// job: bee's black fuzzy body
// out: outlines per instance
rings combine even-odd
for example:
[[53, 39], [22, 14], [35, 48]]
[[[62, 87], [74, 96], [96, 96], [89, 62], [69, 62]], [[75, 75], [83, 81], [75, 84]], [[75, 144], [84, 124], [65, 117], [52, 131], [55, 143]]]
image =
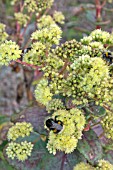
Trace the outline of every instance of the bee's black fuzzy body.
[[104, 60], [105, 60], [110, 64], [112, 64], [113, 62], [113, 56], [111, 52], [107, 51], [108, 52], [103, 52], [103, 55], [102, 56]]
[[63, 130], [63, 125], [62, 121], [50, 118], [51, 119], [47, 119], [46, 121], [46, 125], [48, 129], [53, 131], [53, 132], [57, 134]]

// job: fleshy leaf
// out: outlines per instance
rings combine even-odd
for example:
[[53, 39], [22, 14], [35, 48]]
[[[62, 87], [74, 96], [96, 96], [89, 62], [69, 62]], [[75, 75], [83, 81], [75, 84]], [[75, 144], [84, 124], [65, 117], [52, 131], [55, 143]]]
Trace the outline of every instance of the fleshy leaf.
[[24, 122], [22, 121], [30, 122], [33, 126], [34, 130], [39, 132], [40, 133], [44, 133], [45, 129], [44, 131], [44, 121], [47, 115], [48, 116], [50, 115], [46, 112], [45, 107], [37, 106], [33, 106], [35, 107], [31, 107], [27, 108], [21, 112], [21, 113], [17, 115], [13, 115], [12, 118], [12, 120], [14, 123], [19, 122]]
[[34, 145], [33, 150], [31, 155], [27, 160], [23, 162], [19, 161], [16, 159], [12, 160], [8, 158], [5, 152], [5, 148], [4, 151], [4, 155], [7, 160], [11, 166], [13, 166], [18, 170], [22, 169], [23, 170], [29, 170], [27, 169], [36, 170], [57, 170], [61, 169], [61, 167], [66, 170], [73, 170], [73, 167], [79, 162], [84, 160], [84, 158], [78, 151], [74, 151], [73, 153], [67, 155], [62, 152], [58, 152], [55, 156], [52, 154], [50, 154], [46, 148], [46, 142], [44, 142], [41, 138], [41, 137], [38, 133], [34, 132], [28, 137], [23, 138], [19, 138], [15, 141], [18, 142], [20, 142], [25, 140], [30, 142], [34, 143]]
[[103, 152], [101, 144], [96, 134], [93, 130], [89, 130], [88, 132], [84, 132], [82, 139], [83, 140], [79, 140], [77, 149], [78, 149], [81, 154], [83, 154], [83, 155], [88, 161], [89, 162], [93, 164], [97, 161], [102, 158], [102, 154]]

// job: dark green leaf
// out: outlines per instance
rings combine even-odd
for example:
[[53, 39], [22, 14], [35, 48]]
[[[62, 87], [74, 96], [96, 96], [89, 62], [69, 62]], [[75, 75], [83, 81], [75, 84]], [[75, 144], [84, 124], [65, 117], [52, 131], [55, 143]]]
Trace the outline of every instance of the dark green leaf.
[[97, 161], [102, 158], [103, 149], [102, 148], [100, 141], [99, 141], [97, 136], [95, 132], [92, 130], [91, 130], [87, 132], [84, 132], [82, 139], [83, 140], [79, 140], [77, 149], [78, 149], [81, 154], [83, 154], [83, 155], [89, 162], [93, 164]]
[[21, 113], [17, 115], [13, 115], [12, 117], [12, 121], [16, 123], [17, 122], [24, 122], [22, 121], [30, 122], [33, 126], [35, 131], [38, 131], [40, 133], [44, 133], [44, 131], [46, 132], [44, 129], [44, 121], [47, 115], [48, 116], [50, 115], [46, 112], [45, 107], [41, 106], [34, 106], [36, 107], [31, 107], [27, 108], [21, 112]]
[[106, 113], [106, 109], [105, 111], [104, 107], [100, 106], [94, 106], [92, 107], [91, 108], [91, 109], [94, 115], [99, 116], [104, 116]]
[[106, 109], [105, 111], [104, 107], [100, 106], [93, 105], [95, 106], [85, 107], [84, 108], [85, 113], [86, 111], [86, 115], [92, 115], [100, 117], [105, 115], [106, 113]]
[[15, 168], [14, 168], [10, 165], [6, 162], [8, 161], [4, 161], [0, 160], [0, 170], [15, 170]]
[[50, 154], [46, 148], [46, 142], [45, 142], [41, 140], [41, 136], [37, 133], [31, 133], [30, 137], [20, 138], [16, 141], [19, 142], [20, 142], [24, 140], [30, 141], [34, 143], [34, 147], [32, 153], [32, 154], [29, 158], [29, 159], [23, 162], [20, 162], [16, 160], [16, 159], [12, 161], [12, 160], [7, 157], [6, 153], [4, 154], [10, 165], [14, 166], [16, 169], [21, 170], [29, 170], [27, 169], [34, 170], [60, 170], [62, 165], [64, 169], [65, 170], [73, 170], [73, 167], [78, 163], [84, 159], [82, 155], [77, 151], [75, 151], [71, 154], [69, 154], [67, 155], [61, 152], [58, 152], [55, 156], [52, 154]]
[[113, 150], [106, 152], [103, 153], [103, 159], [108, 160], [112, 165], [113, 163]]

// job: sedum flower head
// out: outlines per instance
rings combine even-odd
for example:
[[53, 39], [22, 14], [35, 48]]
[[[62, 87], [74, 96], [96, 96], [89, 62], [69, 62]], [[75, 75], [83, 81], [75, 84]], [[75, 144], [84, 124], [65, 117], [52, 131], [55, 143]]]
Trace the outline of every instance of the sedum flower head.
[[66, 152], [64, 153], [69, 153], [73, 152], [73, 150], [77, 147], [78, 139], [81, 139], [82, 133], [83, 128], [84, 130], [85, 122], [85, 118], [81, 111], [77, 109], [72, 109], [69, 111], [63, 110], [59, 110], [55, 112], [54, 113], [52, 117], [54, 119], [56, 116], [56, 119], [62, 121], [63, 123], [63, 129], [60, 133], [56, 134], [52, 131], [50, 131], [48, 145], [47, 143], [47, 147], [50, 153], [56, 154], [57, 149], [58, 150]]
[[103, 160], [99, 160], [97, 165], [94, 167], [91, 165], [87, 163], [82, 162], [76, 165], [73, 170], [113, 170], [113, 165], [108, 162], [109, 161]]
[[50, 92], [50, 88], [48, 86], [48, 80], [44, 79], [40, 80], [40, 81], [35, 90], [35, 97], [37, 101], [44, 105], [47, 105], [50, 100], [52, 99], [52, 95], [54, 95]]
[[55, 11], [53, 15], [54, 20], [59, 23], [64, 24], [65, 17], [64, 16], [62, 13], [63, 12], [57, 11]]
[[[89, 45], [85, 45], [86, 43], [76, 41], [74, 38], [73, 40], [67, 41], [63, 44], [61, 46], [57, 46], [54, 50], [53, 48], [53, 54], [60, 58], [62, 58], [64, 60], [68, 59], [69, 61], [73, 62], [79, 58], [80, 56], [84, 55], [88, 55], [92, 57], [99, 56], [99, 57], [102, 56], [102, 52], [99, 48], [98, 46], [98, 48], [96, 47], [100, 44], [101, 44], [101, 48], [102, 50], [102, 46], [101, 42], [98, 44], [98, 42], [97, 42], [93, 44], [92, 42], [92, 47], [89, 43]], [[92, 40], [90, 36], [90, 40], [87, 40], [86, 41], [87, 43], [91, 41]], [[103, 49], [105, 50], [104, 46]], [[88, 37], [86, 38], [88, 39]]]
[[48, 151], [53, 154], [55, 155], [56, 154], [56, 150], [64, 151], [64, 152], [68, 154], [69, 153], [73, 152], [76, 147], [78, 140], [73, 136], [63, 136], [62, 134], [62, 137], [59, 133], [60, 136], [58, 137], [57, 138], [55, 134], [51, 134], [51, 133], [50, 131], [49, 143], [48, 141], [47, 147]]
[[38, 24], [37, 25], [39, 29], [41, 29], [45, 27], [49, 27], [51, 24], [55, 24], [55, 22], [51, 16], [49, 15], [44, 15], [38, 20]]
[[20, 25], [26, 26], [27, 23], [29, 19], [29, 16], [20, 12], [14, 14], [15, 16], [16, 21], [17, 20]]
[[6, 153], [9, 159], [10, 158], [13, 160], [15, 158], [19, 160], [20, 161], [25, 161], [25, 160], [29, 158], [27, 157], [31, 156], [31, 153], [33, 148], [33, 144], [30, 142], [25, 141], [20, 143], [13, 142], [9, 143], [7, 148], [6, 149]]
[[39, 12], [43, 10], [46, 10], [47, 8], [51, 8], [51, 7], [53, 4], [54, 0], [43, 0], [45, 1], [41, 0], [31, 0], [33, 1], [29, 0], [25, 0], [25, 5], [28, 10], [28, 12], [33, 12], [38, 11]]
[[[49, 76], [53, 77], [57, 76], [58, 78], [59, 73], [58, 75], [57, 71], [62, 68], [64, 64], [63, 60], [60, 59], [56, 56], [51, 53], [50, 53], [48, 57], [47, 59], [46, 57], [46, 65], [42, 68], [42, 72], [43, 70], [45, 74], [44, 75], [45, 77], [49, 77]], [[62, 78], [62, 75], [60, 75], [60, 78]], [[56, 84], [53, 84], [53, 86], [56, 86]]]
[[[94, 48], [92, 49], [96, 48], [95, 50], [98, 52], [98, 50], [101, 49], [100, 54], [103, 53], [101, 52], [106, 50], [103, 45], [108, 44], [113, 44], [113, 34], [111, 34], [105, 31], [100, 30], [102, 29], [98, 29], [93, 31], [92, 31], [90, 35], [85, 37], [82, 39], [81, 38], [81, 43], [87, 47], [89, 46], [90, 48], [90, 46]], [[97, 55], [93, 55], [93, 53], [90, 53], [91, 56], [98, 56], [98, 53], [97, 54]]]
[[100, 42], [92, 41], [94, 42], [90, 42], [90, 46], [93, 48], [103, 49], [104, 47], [102, 43]]
[[108, 44], [113, 42], [112, 36], [107, 32], [105, 31], [100, 30], [102, 29], [98, 29], [93, 31], [92, 32], [90, 35], [94, 41], [98, 41], [103, 43], [104, 44]]
[[74, 61], [77, 56], [76, 55], [76, 51], [78, 51], [82, 48], [81, 43], [77, 42], [74, 38], [73, 40], [67, 41], [63, 44], [61, 46], [57, 46], [53, 51], [53, 54], [59, 57], [59, 58], [66, 59], [68, 58], [70, 61]]
[[16, 124], [9, 129], [7, 136], [8, 140], [12, 140], [15, 141], [18, 137], [22, 137], [29, 136], [32, 131], [33, 131], [33, 127], [32, 127], [31, 123], [25, 122], [17, 122]]
[[98, 168], [97, 166], [96, 170], [113, 170], [113, 165], [109, 162], [105, 160], [99, 160], [98, 163]]
[[19, 58], [20, 58], [21, 52], [21, 50], [19, 50], [19, 46], [14, 42], [10, 41], [12, 40], [8, 41], [6, 40], [5, 42], [0, 45], [0, 64], [3, 65], [8, 65], [10, 61], [15, 60]]
[[74, 104], [78, 104], [76, 105], [83, 104], [87, 104], [91, 99], [96, 100], [97, 103], [95, 104], [102, 104], [103, 102], [107, 103], [111, 101], [112, 100], [113, 88], [112, 90], [113, 84], [112, 79], [109, 75], [109, 68], [101, 58], [90, 58], [90, 56], [86, 55], [82, 55], [84, 56], [80, 56], [79, 59], [75, 60], [70, 66], [72, 69], [68, 75], [67, 79], [65, 80], [64, 78], [62, 81], [58, 86], [60, 86], [60, 93], [61, 93], [65, 96], [73, 96], [74, 102]]
[[90, 164], [82, 162], [81, 162], [75, 166], [73, 170], [95, 170], [95, 168], [90, 165]]
[[[28, 11], [29, 12], [41, 12], [42, 10], [46, 10], [47, 8], [51, 8], [51, 7], [53, 4], [54, 0], [31, 0], [33, 1], [29, 0], [24, 0], [24, 4], [26, 8]], [[18, 0], [11, 0], [11, 5], [13, 5], [18, 2], [21, 2]]]
[[1, 23], [0, 24], [0, 44], [7, 39], [8, 35], [5, 31], [5, 25]]
[[36, 42], [32, 44], [31, 47], [32, 47], [31, 50], [28, 51], [24, 56], [23, 61], [24, 61], [31, 64], [35, 65], [39, 65], [38, 66], [42, 64], [43, 64], [44, 60], [45, 62], [46, 56], [46, 46], [40, 42]]
[[55, 111], [60, 109], [64, 109], [64, 107], [63, 102], [59, 99], [51, 99], [53, 100], [49, 101], [46, 107], [46, 108], [48, 112]]
[[52, 46], [54, 44], [58, 45], [59, 43], [59, 41], [61, 37], [62, 32], [60, 28], [55, 24], [51, 24], [53, 25], [49, 25], [51, 26], [47, 28], [44, 28], [40, 30], [35, 31], [32, 35], [32, 39], [37, 40], [47, 45], [48, 46]]
[[29, 0], [25, 0], [25, 2], [24, 2], [26, 9], [27, 7], [28, 12], [34, 12], [38, 10], [37, 4], [37, 0], [31, 0], [33, 1]]
[[107, 114], [106, 115], [101, 122], [102, 125], [105, 133], [108, 138], [113, 139], [113, 113], [112, 112], [107, 110]]
[[92, 41], [92, 37], [90, 36], [86, 36], [81, 39], [81, 43], [85, 45], [90, 45], [88, 44]]

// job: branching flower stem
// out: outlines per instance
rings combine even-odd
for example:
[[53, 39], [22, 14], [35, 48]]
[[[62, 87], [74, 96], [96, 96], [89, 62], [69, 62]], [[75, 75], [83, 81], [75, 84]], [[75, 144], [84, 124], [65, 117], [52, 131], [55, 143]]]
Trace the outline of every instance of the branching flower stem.
[[16, 62], [21, 64], [25, 66], [31, 67], [35, 69], [40, 69], [42, 67], [40, 66], [36, 66], [32, 64], [29, 64], [18, 59], [17, 61], [16, 59]]
[[67, 155], [67, 154], [64, 153], [62, 157], [61, 167], [60, 170], [61, 170], [65, 169], [62, 167], [64, 167], [64, 163], [66, 159]]
[[[101, 17], [103, 17], [101, 15], [102, 9], [105, 5], [106, 4], [106, 0], [104, 0], [102, 4], [101, 4], [100, 0], [95, 0], [96, 14], [96, 19], [98, 23], [101, 21]], [[100, 29], [102, 27], [98, 24], [96, 27], [96, 29]]]

